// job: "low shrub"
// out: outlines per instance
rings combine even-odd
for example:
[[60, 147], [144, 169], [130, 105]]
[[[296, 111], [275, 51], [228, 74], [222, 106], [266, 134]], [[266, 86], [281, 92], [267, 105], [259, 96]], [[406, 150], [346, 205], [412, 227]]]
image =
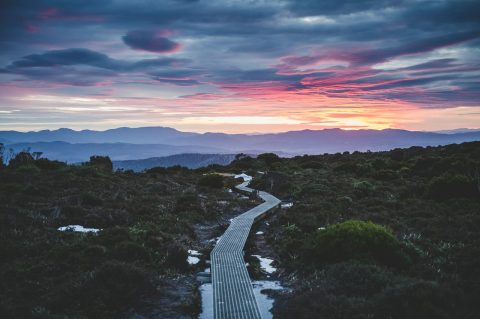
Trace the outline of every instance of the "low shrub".
[[147, 249], [141, 245], [133, 242], [128, 241], [124, 241], [117, 244], [114, 249], [113, 254], [114, 257], [119, 260], [128, 262], [143, 261], [150, 261], [150, 255]]
[[[103, 308], [107, 311], [118, 313], [124, 310], [127, 305], [131, 305], [140, 300], [143, 294], [153, 289], [153, 285], [148, 274], [141, 269], [130, 264], [119, 262], [109, 261], [94, 270], [89, 279], [85, 284], [83, 288], [83, 296], [82, 301], [87, 304], [90, 303], [96, 304], [98, 310]], [[101, 303], [103, 307], [99, 307]], [[82, 308], [88, 309], [86, 306]]]
[[208, 174], [199, 179], [198, 184], [198, 186], [219, 189], [223, 187], [224, 185], [224, 179], [221, 175], [215, 174]]
[[307, 243], [304, 258], [313, 264], [318, 265], [327, 262], [337, 262], [352, 259], [370, 259], [383, 264], [390, 265], [401, 265], [404, 261], [401, 252], [401, 244], [395, 237], [390, 230], [383, 226], [369, 222], [354, 220], [349, 220], [344, 222], [332, 225], [323, 230], [320, 230], [313, 234]]
[[473, 197], [478, 196], [478, 192], [473, 181], [464, 175], [452, 174], [447, 173], [437, 177], [433, 177], [428, 185], [427, 190], [427, 195], [431, 198], [439, 200], [462, 197]]

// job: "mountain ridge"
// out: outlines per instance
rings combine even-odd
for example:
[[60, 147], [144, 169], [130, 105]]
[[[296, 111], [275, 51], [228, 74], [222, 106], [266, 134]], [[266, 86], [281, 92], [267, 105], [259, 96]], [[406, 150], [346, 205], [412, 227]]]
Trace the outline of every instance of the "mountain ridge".
[[[233, 134], [209, 132], [205, 133], [183, 132], [169, 127], [150, 127], [132, 128], [123, 127], [102, 131], [85, 130], [77, 131], [69, 129], [47, 130], [35, 132], [0, 131], [0, 140], [10, 141], [5, 147], [13, 145], [18, 149], [22, 147], [29, 147], [43, 151], [48, 145], [43, 143], [67, 142], [74, 146], [67, 146], [63, 144], [56, 144], [64, 148], [57, 150], [57, 156], [67, 157], [64, 152], [73, 152], [82, 147], [87, 153], [85, 144], [90, 144], [89, 148], [92, 152], [102, 150], [102, 143], [108, 151], [93, 155], [109, 155], [115, 160], [143, 159], [151, 157], [159, 157], [183, 153], [215, 153], [220, 154], [246, 152], [255, 154], [265, 152], [275, 152], [284, 155], [322, 154], [349, 151], [384, 151], [396, 148], [403, 148], [413, 146], [435, 146], [480, 140], [480, 131], [470, 131], [455, 133], [447, 133], [411, 131], [400, 129], [391, 129], [375, 130], [371, 129], [347, 130], [336, 128], [317, 130], [307, 129], [303, 130], [250, 135], [246, 134]], [[123, 153], [115, 149], [115, 147], [123, 149]]]

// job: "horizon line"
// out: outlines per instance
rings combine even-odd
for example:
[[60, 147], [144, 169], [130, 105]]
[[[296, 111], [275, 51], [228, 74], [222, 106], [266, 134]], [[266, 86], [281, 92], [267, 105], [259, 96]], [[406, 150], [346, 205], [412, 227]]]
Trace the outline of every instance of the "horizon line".
[[54, 132], [61, 130], [67, 130], [75, 132], [82, 132], [86, 131], [99, 132], [103, 132], [121, 129], [135, 129], [158, 128], [171, 129], [182, 133], [205, 134], [215, 134], [238, 135], [255, 135], [278, 134], [293, 132], [318, 131], [336, 130], [347, 131], [382, 131], [395, 130], [413, 132], [436, 133], [441, 134], [466, 133], [461, 131], [480, 131], [480, 127], [476, 128], [471, 128], [461, 127], [452, 129], [428, 130], [412, 130], [401, 128], [384, 128], [380, 129], [368, 128], [350, 128], [332, 127], [317, 129], [306, 128], [305, 129], [278, 131], [264, 132], [253, 132], [231, 133], [219, 131], [190, 131], [178, 129], [174, 127], [157, 125], [159, 126], [140, 126], [136, 127], [124, 126], [113, 127], [104, 129], [91, 129], [87, 128], [79, 129], [75, 129], [67, 127], [61, 127], [52, 129], [46, 128], [35, 130], [28, 130], [14, 129], [0, 130], [0, 132], [36, 133], [44, 131]]

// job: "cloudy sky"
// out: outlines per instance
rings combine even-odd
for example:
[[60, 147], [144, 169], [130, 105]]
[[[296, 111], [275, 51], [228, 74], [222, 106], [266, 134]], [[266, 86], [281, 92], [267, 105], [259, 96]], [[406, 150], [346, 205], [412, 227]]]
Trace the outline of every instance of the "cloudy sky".
[[403, 128], [417, 130], [437, 130], [463, 127], [480, 128], [480, 1], [450, 0], [337, 0], [285, 0], [281, 1], [225, 0], [101, 0], [40, 1], [36, 0], [3, 0], [0, 5], [0, 129], [33, 130], [58, 127], [102, 129], [124, 126], [167, 126], [193, 131], [259, 132], [338, 127], [350, 129], [361, 128]]

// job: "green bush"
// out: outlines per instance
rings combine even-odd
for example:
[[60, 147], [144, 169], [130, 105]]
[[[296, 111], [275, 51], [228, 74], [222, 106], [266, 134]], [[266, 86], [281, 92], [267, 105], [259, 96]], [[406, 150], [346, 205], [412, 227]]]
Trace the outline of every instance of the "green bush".
[[344, 222], [332, 225], [323, 230], [318, 230], [309, 240], [305, 253], [304, 258], [314, 264], [318, 265], [327, 262], [337, 262], [352, 259], [370, 259], [383, 264], [390, 265], [395, 265], [402, 262], [401, 245], [389, 229], [383, 226], [369, 222], [354, 220], [349, 220]]
[[359, 182], [354, 182], [353, 185], [352, 185], [356, 192], [364, 196], [370, 195], [375, 190], [375, 186], [367, 181], [357, 181]]

